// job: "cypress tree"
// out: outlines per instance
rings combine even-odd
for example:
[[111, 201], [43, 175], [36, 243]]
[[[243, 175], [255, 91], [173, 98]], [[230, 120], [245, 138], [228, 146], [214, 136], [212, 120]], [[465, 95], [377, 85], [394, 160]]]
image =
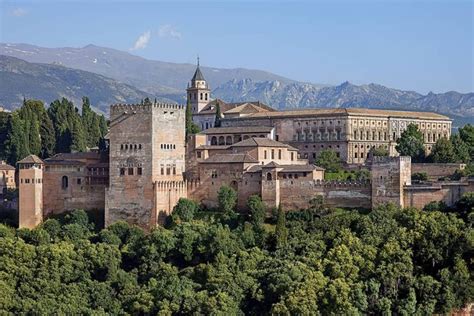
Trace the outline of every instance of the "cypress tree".
[[185, 116], [185, 124], [186, 136], [198, 133], [199, 132], [199, 128], [193, 121], [192, 111], [192, 107], [189, 98], [187, 101]]
[[276, 242], [277, 248], [281, 248], [287, 245], [288, 231], [286, 225], [286, 215], [281, 206], [279, 204], [278, 211], [276, 229], [275, 228]]
[[42, 116], [40, 129], [41, 141], [41, 157], [46, 158], [50, 157], [55, 154], [56, 138], [53, 123], [45, 111]]
[[17, 161], [22, 159], [29, 154], [28, 139], [24, 124], [20, 118], [18, 113], [13, 113], [9, 117], [7, 124], [7, 129], [8, 131], [6, 139], [5, 150], [5, 155], [9, 164], [15, 165]]
[[221, 127], [221, 111], [220, 106], [217, 100], [216, 101], [216, 113], [214, 127]]

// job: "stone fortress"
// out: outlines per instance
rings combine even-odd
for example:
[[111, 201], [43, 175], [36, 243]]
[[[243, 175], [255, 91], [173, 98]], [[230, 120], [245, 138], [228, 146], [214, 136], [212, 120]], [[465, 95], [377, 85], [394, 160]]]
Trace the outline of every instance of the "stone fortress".
[[[208, 207], [217, 206], [217, 192], [223, 184], [234, 188], [238, 194], [238, 209], [245, 211], [247, 198], [253, 194], [259, 194], [269, 209], [281, 205], [286, 209], [305, 208], [314, 196], [322, 196], [324, 203], [331, 206], [369, 208], [388, 201], [402, 207], [422, 207], [430, 201], [443, 201], [449, 205], [455, 203], [465, 191], [474, 191], [474, 181], [467, 179], [460, 181], [438, 181], [439, 177], [450, 175], [463, 165], [412, 164], [409, 157], [399, 157], [395, 149], [396, 140], [409, 123], [417, 124], [425, 137], [426, 152], [430, 151], [437, 139], [451, 136], [451, 119], [434, 113], [359, 109], [313, 109], [286, 111], [278, 111], [260, 102], [227, 103], [218, 99], [211, 99], [211, 91], [198, 65], [187, 89], [187, 98], [192, 110], [194, 122], [203, 130], [199, 133], [185, 137], [185, 107], [181, 105], [154, 103], [131, 105], [114, 105], [110, 106], [109, 153], [95, 152], [60, 154], [44, 160], [32, 155], [18, 162], [17, 182], [19, 190], [20, 227], [34, 228], [47, 216], [73, 209], [105, 209], [105, 225], [121, 220], [149, 229], [161, 224], [180, 198], [190, 198]], [[333, 149], [348, 168], [357, 168], [363, 165], [371, 170], [371, 181], [358, 182], [324, 181], [325, 170], [312, 164], [323, 149]], [[436, 177], [429, 183], [411, 184], [411, 173], [421, 169]], [[390, 157], [374, 157], [368, 160], [370, 149], [382, 147], [389, 151]], [[214, 126], [218, 107], [221, 114], [219, 127]], [[1, 170], [10, 171], [15, 168], [2, 165]]]

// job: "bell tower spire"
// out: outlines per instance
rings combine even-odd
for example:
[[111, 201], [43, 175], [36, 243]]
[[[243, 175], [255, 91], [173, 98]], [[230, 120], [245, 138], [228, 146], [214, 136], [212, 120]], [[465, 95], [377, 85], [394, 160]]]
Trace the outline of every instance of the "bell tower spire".
[[198, 54], [197, 59], [197, 66], [194, 74], [187, 89], [187, 99], [192, 108], [192, 113], [195, 114], [199, 113], [211, 100], [211, 96], [209, 87], [200, 69], [200, 59]]

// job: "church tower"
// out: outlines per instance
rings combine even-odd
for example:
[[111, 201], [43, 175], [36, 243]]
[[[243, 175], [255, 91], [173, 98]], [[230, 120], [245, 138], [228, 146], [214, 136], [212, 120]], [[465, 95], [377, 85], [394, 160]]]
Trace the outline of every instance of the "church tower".
[[210, 90], [208, 85], [200, 69], [199, 60], [198, 56], [197, 66], [196, 70], [187, 89], [187, 102], [191, 105], [193, 114], [197, 114], [209, 103], [211, 95], [210, 94]]

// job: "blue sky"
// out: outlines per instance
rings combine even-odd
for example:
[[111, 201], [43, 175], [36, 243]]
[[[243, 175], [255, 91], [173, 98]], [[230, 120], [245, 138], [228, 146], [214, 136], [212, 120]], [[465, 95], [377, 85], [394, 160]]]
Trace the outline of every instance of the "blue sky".
[[0, 1], [0, 42], [27, 43], [49, 47], [80, 47], [90, 43], [122, 50], [150, 59], [177, 62], [195, 62], [196, 54], [200, 55], [202, 64], [217, 67], [240, 67], [267, 70], [297, 80], [318, 83], [338, 84], [346, 80], [358, 84], [375, 82], [394, 88], [419, 91], [423, 93], [456, 90], [462, 92], [474, 92], [474, 8], [474, 1], [337, 1], [191, 1], [47, 1]]

